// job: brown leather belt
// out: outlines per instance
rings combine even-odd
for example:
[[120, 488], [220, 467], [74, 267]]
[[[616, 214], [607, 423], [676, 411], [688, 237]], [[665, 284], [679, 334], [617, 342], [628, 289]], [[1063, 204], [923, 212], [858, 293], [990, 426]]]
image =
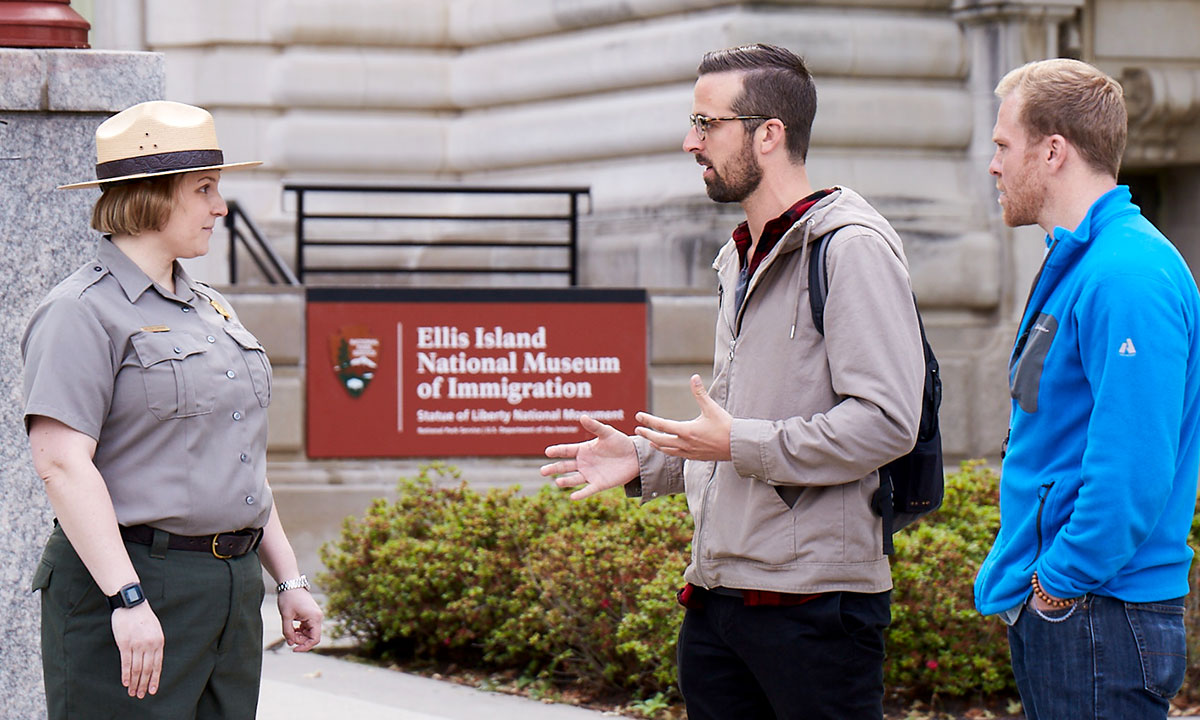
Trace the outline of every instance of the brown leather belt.
[[[242, 556], [256, 549], [263, 535], [263, 530], [259, 528], [201, 536], [185, 536], [168, 533], [169, 539], [167, 545], [168, 549], [204, 552], [209, 552], [217, 558], [226, 559]], [[121, 536], [127, 541], [145, 545], [152, 545], [155, 529], [149, 525], [120, 526]]]

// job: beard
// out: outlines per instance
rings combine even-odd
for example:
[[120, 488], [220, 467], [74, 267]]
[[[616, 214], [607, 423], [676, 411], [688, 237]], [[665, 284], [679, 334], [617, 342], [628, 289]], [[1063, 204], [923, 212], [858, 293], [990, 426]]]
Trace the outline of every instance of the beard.
[[727, 168], [720, 172], [712, 164], [712, 179], [706, 179], [706, 191], [711, 200], [722, 203], [741, 202], [757, 189], [763, 179], [763, 171], [752, 151], [752, 142], [749, 137], [740, 154], [733, 159]]
[[1004, 200], [1002, 207], [1002, 220], [1009, 227], [1019, 227], [1038, 224], [1043, 209], [1048, 188], [1045, 178], [1032, 167], [1028, 166], [1022, 174], [1014, 178], [1012, 183], [1005, 183]]

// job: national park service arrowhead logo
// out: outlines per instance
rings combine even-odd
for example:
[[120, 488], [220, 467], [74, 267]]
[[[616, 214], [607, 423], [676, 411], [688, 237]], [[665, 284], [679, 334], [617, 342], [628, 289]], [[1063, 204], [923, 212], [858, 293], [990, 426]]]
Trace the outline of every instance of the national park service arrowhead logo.
[[378, 338], [372, 337], [368, 328], [364, 326], [345, 326], [329, 337], [333, 371], [342, 385], [352, 397], [357, 398], [363, 394], [373, 378], [377, 367], [380, 342]]

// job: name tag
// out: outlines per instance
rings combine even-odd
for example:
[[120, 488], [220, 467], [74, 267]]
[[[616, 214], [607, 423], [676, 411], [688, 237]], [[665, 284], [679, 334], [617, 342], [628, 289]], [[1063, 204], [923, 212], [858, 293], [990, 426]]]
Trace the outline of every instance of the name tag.
[[153, 325], [151, 326], [146, 326], [141, 328], [141, 331], [146, 332], [154, 333], [169, 332], [170, 328], [165, 325]]

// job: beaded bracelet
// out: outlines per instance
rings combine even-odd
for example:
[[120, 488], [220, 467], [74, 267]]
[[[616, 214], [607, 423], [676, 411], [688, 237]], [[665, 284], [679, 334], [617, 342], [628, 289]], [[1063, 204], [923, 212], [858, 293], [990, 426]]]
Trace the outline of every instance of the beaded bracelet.
[[1051, 597], [1040, 585], [1036, 571], [1032, 574], [1031, 583], [1033, 591], [1039, 600], [1053, 608], [1066, 608], [1071, 606], [1076, 601], [1073, 599], [1059, 599]]

